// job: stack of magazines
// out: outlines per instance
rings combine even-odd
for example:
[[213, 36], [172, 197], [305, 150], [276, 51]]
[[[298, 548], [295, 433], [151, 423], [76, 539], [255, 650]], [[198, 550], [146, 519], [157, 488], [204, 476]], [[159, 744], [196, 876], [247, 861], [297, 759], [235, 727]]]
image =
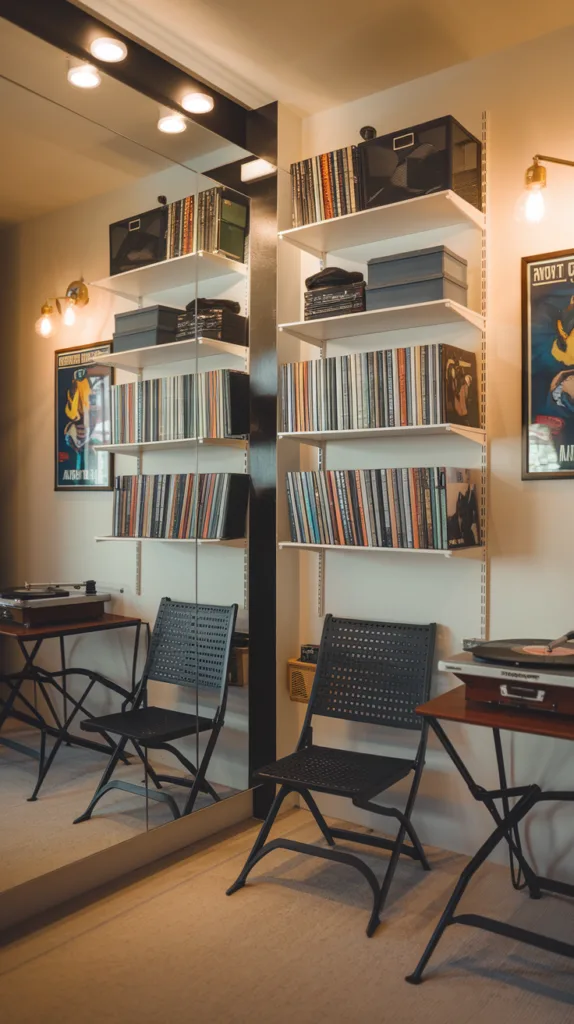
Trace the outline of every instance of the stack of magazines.
[[300, 161], [291, 165], [293, 223], [295, 227], [356, 212], [361, 209], [359, 187], [357, 146], [351, 146]]
[[113, 386], [111, 405], [112, 444], [140, 443], [191, 438], [222, 438], [246, 435], [249, 430], [249, 379], [246, 373], [225, 369], [196, 374], [188, 374], [159, 378]]
[[167, 539], [227, 539], [244, 537], [245, 532], [249, 479], [245, 474], [211, 473], [207, 474], [168, 474], [133, 476], [116, 476], [114, 486], [113, 535], [117, 537], [133, 537]]
[[478, 546], [480, 542], [479, 494], [480, 486], [480, 471], [434, 467], [430, 468], [356, 470], [334, 470], [322, 472], [287, 472], [287, 492], [291, 538], [296, 543], [382, 548], [446, 549]]
[[283, 365], [281, 369], [281, 430], [285, 432], [342, 430], [453, 423], [479, 428], [479, 383], [477, 379], [477, 362], [475, 354], [444, 344], [431, 344], [347, 355]]

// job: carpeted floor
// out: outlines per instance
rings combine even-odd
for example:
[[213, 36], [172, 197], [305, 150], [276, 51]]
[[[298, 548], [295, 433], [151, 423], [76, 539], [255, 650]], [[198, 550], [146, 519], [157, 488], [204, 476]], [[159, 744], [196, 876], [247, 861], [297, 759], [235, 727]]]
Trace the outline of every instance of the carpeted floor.
[[[450, 927], [430, 966], [428, 980], [419, 987], [407, 986], [403, 977], [412, 970], [465, 861], [448, 852], [432, 851], [433, 872], [425, 875], [417, 864], [405, 859], [399, 866], [383, 923], [372, 940], [365, 938], [370, 893], [362, 876], [348, 868], [289, 853], [275, 852], [255, 870], [247, 887], [229, 899], [224, 893], [239, 871], [255, 832], [251, 825], [197, 848], [193, 856], [179, 856], [152, 873], [135, 877], [128, 886], [106, 892], [99, 901], [79, 903], [67, 917], [45, 922], [37, 931], [14, 937], [0, 952], [0, 1016], [4, 1024], [278, 1024], [534, 1024], [572, 1024], [574, 1017], [574, 976], [568, 960], [462, 926]], [[506, 869], [487, 864], [465, 897], [464, 910], [487, 913], [573, 941], [574, 905], [550, 896], [536, 902], [512, 891]], [[315, 839], [317, 829], [306, 811], [292, 811], [279, 820], [276, 830], [297, 839]], [[386, 860], [384, 853], [366, 854], [380, 875]]]
[[[0, 892], [110, 847], [172, 820], [171, 812], [166, 804], [151, 800], [147, 803], [141, 796], [117, 790], [106, 795], [97, 807], [91, 820], [74, 826], [73, 820], [86, 809], [107, 763], [107, 755], [80, 748], [62, 746], [55, 759], [36, 802], [28, 803], [37, 775], [37, 761], [6, 746], [0, 746]], [[118, 768], [118, 778], [137, 784], [143, 783], [144, 774], [141, 764], [137, 762]], [[22, 733], [12, 731], [9, 736], [26, 744], [38, 746], [38, 733], [29, 731]], [[165, 784], [164, 790], [172, 794], [180, 806], [187, 792], [178, 787]], [[199, 794], [195, 809], [210, 805], [212, 801], [209, 795]], [[215, 784], [222, 798], [234, 795], [236, 790]], [[183, 774], [171, 763], [168, 769], [171, 774]]]

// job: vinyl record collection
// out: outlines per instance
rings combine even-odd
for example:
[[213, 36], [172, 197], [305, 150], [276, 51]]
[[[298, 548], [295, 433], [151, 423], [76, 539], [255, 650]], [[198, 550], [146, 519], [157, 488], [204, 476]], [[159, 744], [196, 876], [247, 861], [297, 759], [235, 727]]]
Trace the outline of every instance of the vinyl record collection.
[[286, 432], [362, 429], [432, 424], [455, 423], [479, 428], [477, 363], [475, 354], [444, 344], [433, 344], [346, 355], [282, 365], [281, 370], [281, 431]]
[[357, 146], [350, 146], [291, 164], [291, 171], [293, 226], [300, 226], [356, 212], [361, 209], [359, 193], [359, 180]]
[[168, 209], [166, 248], [166, 258], [169, 259], [186, 255], [194, 251], [195, 247], [195, 206], [196, 200], [194, 196], [189, 196], [183, 199], [170, 203]]
[[221, 438], [245, 435], [249, 430], [249, 379], [247, 374], [230, 370], [216, 370], [203, 373], [179, 375], [112, 386], [111, 416], [113, 444], [130, 444], [201, 437], [206, 438]]
[[245, 474], [209, 473], [205, 474], [169, 474], [116, 476], [114, 490], [113, 535], [117, 537], [132, 537], [174, 539], [219, 539], [244, 537], [249, 481]]
[[220, 226], [224, 199], [221, 187], [215, 187], [171, 203], [168, 208], [166, 258], [170, 259], [201, 250], [214, 252], [220, 249]]
[[429, 468], [356, 470], [333, 470], [321, 472], [287, 472], [287, 492], [291, 541], [301, 543], [382, 548], [446, 549], [478, 546], [480, 541], [479, 502], [480, 473], [471, 470], [433, 467]]

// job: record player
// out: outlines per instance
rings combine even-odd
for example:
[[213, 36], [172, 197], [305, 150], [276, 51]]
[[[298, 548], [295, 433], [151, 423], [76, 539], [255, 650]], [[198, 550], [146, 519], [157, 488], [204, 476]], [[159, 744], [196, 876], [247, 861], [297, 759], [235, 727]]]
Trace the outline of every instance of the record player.
[[574, 630], [555, 640], [525, 639], [512, 639], [486, 642], [478, 641], [467, 651], [448, 660], [439, 662], [439, 669], [453, 673], [465, 684], [467, 700], [574, 716]]
[[21, 586], [0, 588], [0, 621], [7, 621], [27, 627], [60, 624], [101, 618], [104, 614], [106, 602], [111, 601], [111, 595], [107, 593], [98, 593], [94, 579], [79, 583], [26, 583]]

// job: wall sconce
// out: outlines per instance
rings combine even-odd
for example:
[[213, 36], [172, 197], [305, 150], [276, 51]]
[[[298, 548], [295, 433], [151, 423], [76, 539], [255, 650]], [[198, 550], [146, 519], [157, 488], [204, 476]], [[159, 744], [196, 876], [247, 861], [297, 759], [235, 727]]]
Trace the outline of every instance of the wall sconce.
[[546, 169], [541, 162], [558, 164], [574, 168], [574, 161], [537, 154], [533, 158], [533, 163], [527, 170], [525, 176], [525, 193], [523, 209], [524, 217], [528, 223], [538, 223], [543, 219], [545, 211], [544, 190], [546, 186]]
[[52, 336], [56, 329], [56, 324], [54, 316], [56, 310], [62, 316], [63, 324], [68, 327], [73, 326], [76, 322], [76, 309], [86, 306], [89, 301], [89, 295], [88, 288], [82, 278], [71, 282], [67, 287], [65, 295], [48, 300], [42, 305], [40, 318], [36, 321], [35, 329], [38, 334], [45, 338]]

